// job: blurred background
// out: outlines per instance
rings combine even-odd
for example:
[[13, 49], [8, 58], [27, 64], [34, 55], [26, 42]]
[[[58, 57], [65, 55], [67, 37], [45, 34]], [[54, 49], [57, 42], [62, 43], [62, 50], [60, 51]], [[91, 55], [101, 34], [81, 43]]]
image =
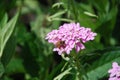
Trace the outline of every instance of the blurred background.
[[[65, 61], [56, 53], [58, 52], [53, 52], [53, 44], [48, 43], [45, 39], [46, 34], [52, 30], [54, 29], [58, 29], [60, 25], [64, 23], [75, 22], [79, 22], [81, 26], [89, 27], [93, 31], [97, 33], [97, 36], [95, 40], [91, 42], [86, 43], [86, 48], [85, 53], [97, 53], [97, 55], [93, 54], [91, 54], [95, 56], [89, 56], [81, 58], [83, 64], [89, 64], [89, 66], [85, 66], [87, 73], [87, 71], [96, 70], [100, 67], [98, 71], [102, 69], [104, 71], [100, 72], [105, 74], [103, 74], [97, 73], [101, 76], [95, 75], [97, 76], [93, 79], [91, 78], [90, 80], [107, 80], [108, 76], [107, 72], [105, 71], [107, 70], [104, 65], [108, 66], [109, 69], [111, 65], [111, 62], [115, 60], [118, 61], [120, 60], [120, 47], [119, 49], [120, 41], [120, 8], [120, 1], [118, 0], [0, 0], [0, 19], [1, 21], [3, 17], [6, 12], [8, 15], [8, 20], [10, 20], [17, 12], [18, 7], [20, 11], [20, 12], [18, 20], [13, 33], [9, 40], [8, 41], [4, 50], [4, 53], [8, 53], [10, 57], [6, 59], [4, 59], [4, 54], [1, 60], [2, 62], [7, 61], [6, 68], [5, 66], [5, 71], [0, 80], [54, 80], [52, 79], [62, 72], [60, 72], [65, 63]], [[67, 75], [67, 76], [62, 79], [64, 80], [77, 80], [72, 76], [74, 75]], [[110, 64], [108, 65], [105, 64]], [[89, 74], [92, 75], [94, 74]]]

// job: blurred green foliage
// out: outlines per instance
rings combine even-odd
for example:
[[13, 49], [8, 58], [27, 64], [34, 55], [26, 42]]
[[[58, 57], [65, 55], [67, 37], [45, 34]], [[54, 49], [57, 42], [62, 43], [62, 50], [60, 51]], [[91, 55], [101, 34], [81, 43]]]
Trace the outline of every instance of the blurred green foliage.
[[82, 77], [86, 80], [104, 80], [108, 79], [108, 74], [107, 72], [111, 67], [112, 62], [117, 61], [120, 65], [120, 30], [119, 26], [120, 20], [120, 1], [118, 0], [9, 0], [0, 0], [0, 56], [0, 80], [54, 80], [58, 79], [67, 80], [78, 80], [76, 76], [75, 69], [70, 70], [66, 70], [70, 68], [69, 63], [65, 63], [67, 62], [60, 57], [62, 56], [57, 55], [57, 52], [53, 52], [53, 45], [48, 43], [45, 39], [46, 34], [52, 30], [53, 29], [57, 29], [61, 24], [71, 22], [79, 22], [81, 26], [89, 27], [93, 31], [97, 33], [97, 36], [94, 41], [89, 42], [85, 44], [86, 48], [78, 57], [80, 59], [80, 63], [84, 66], [81, 67], [85, 68], [84, 73], [83, 71]]

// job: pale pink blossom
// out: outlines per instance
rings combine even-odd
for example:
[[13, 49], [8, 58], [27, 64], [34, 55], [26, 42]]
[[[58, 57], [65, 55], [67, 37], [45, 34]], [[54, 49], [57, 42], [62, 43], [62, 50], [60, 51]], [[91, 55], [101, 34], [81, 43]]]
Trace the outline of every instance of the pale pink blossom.
[[120, 67], [117, 62], [113, 62], [112, 66], [112, 70], [111, 68], [108, 72], [110, 75], [109, 80], [120, 80]]
[[[79, 24], [80, 23], [66, 23], [62, 25], [61, 25], [58, 30], [53, 30], [47, 34], [46, 39], [47, 39], [49, 43], [53, 43], [55, 45], [55, 49], [54, 47], [53, 51], [58, 51], [59, 56], [60, 55], [65, 52], [65, 53], [70, 54], [70, 52], [74, 47], [77, 52], [78, 52], [83, 49], [85, 49], [84, 43], [91, 40], [94, 40], [94, 38], [97, 34], [93, 32], [92, 32], [90, 28], [81, 27]], [[58, 46], [56, 46], [57, 44]], [[59, 45], [58, 44], [59, 42]]]

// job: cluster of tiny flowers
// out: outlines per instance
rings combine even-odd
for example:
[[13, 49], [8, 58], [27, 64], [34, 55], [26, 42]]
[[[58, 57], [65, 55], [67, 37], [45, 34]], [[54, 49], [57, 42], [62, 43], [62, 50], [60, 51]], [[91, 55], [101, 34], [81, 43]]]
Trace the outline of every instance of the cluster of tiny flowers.
[[85, 46], [82, 44], [90, 40], [93, 40], [94, 38], [97, 34], [92, 32], [90, 28], [80, 27], [80, 24], [78, 23], [66, 23], [64, 24], [61, 26], [60, 26], [58, 30], [53, 30], [47, 34], [46, 39], [47, 39], [49, 43], [53, 43], [55, 45], [55, 49], [54, 47], [53, 51], [57, 51], [60, 56], [63, 52], [64, 52], [68, 54], [70, 54], [70, 52], [74, 47], [78, 53], [81, 49], [85, 49]]
[[120, 80], [120, 66], [117, 64], [119, 63], [113, 62], [112, 67], [112, 69], [111, 69], [107, 72], [111, 74], [110, 75], [109, 80]]

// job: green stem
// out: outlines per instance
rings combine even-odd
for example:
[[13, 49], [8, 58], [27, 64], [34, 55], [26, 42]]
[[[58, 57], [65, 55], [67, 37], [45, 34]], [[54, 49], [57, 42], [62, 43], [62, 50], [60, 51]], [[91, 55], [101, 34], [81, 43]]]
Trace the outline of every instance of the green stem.
[[70, 59], [71, 62], [70, 62], [74, 67], [76, 71], [76, 75], [78, 79], [78, 80], [82, 80], [82, 66], [80, 62], [79, 55], [80, 57], [80, 53], [76, 53], [75, 51], [69, 55], [71, 56]]
[[81, 73], [81, 66], [78, 54], [76, 54], [75, 62], [76, 60], [75, 64], [77, 68], [77, 74], [76, 75], [78, 76], [79, 80], [82, 80], [82, 77], [80, 71]]

